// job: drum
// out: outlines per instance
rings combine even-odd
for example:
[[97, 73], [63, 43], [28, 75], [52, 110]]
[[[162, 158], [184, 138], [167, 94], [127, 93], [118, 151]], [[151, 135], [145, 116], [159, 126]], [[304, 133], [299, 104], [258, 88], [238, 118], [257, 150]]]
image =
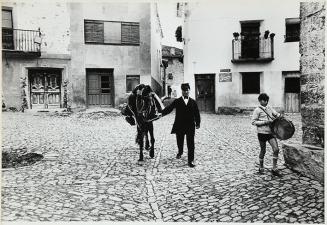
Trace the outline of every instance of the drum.
[[277, 138], [281, 140], [286, 140], [292, 137], [295, 131], [295, 128], [293, 122], [283, 117], [278, 117], [280, 118], [276, 118], [270, 126], [273, 133], [276, 137]]

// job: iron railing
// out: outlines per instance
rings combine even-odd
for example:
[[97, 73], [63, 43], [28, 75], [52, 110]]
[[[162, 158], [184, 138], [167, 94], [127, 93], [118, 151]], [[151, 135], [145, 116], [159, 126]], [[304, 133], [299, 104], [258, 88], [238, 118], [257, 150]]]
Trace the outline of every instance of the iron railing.
[[9, 51], [31, 52], [39, 52], [42, 50], [40, 49], [41, 43], [41, 34], [40, 29], [38, 30], [26, 30], [18, 29], [6, 28], [2, 28], [2, 50]]
[[272, 37], [266, 37], [268, 38], [255, 36], [250, 37], [242, 36], [241, 37], [232, 41], [232, 62], [245, 61], [249, 61], [253, 60], [258, 61], [262, 60], [263, 61], [270, 61], [274, 59], [274, 38]]

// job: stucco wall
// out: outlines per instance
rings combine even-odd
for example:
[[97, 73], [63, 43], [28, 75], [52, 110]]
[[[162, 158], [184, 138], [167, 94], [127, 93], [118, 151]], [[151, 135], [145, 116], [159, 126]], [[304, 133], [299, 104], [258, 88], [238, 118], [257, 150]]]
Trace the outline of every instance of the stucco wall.
[[161, 37], [162, 39], [161, 33], [161, 29], [160, 20], [158, 16], [157, 5], [158, 4], [154, 3], [152, 4], [151, 5], [151, 75], [153, 79], [151, 84], [155, 92], [160, 96], [162, 95], [162, 82], [161, 69], [160, 65], [161, 65], [162, 56]]
[[16, 2], [12, 1], [4, 2], [3, 1], [2, 6], [12, 7], [13, 22], [13, 26], [15, 29], [34, 30], [38, 30], [39, 27], [42, 34], [42, 42], [41, 49], [42, 53], [53, 54], [69, 54], [69, 43], [70, 37], [69, 26], [70, 26], [68, 5], [64, 2], [48, 2], [32, 1], [24, 2], [20, 1]]
[[[211, 73], [216, 74], [216, 97], [215, 108], [222, 106], [242, 106], [253, 107], [257, 105], [257, 95], [242, 95], [240, 92], [240, 81], [239, 77], [241, 72], [261, 72], [263, 75], [263, 85], [260, 90], [267, 92], [271, 99], [270, 103], [276, 107], [283, 107], [283, 100], [281, 87], [282, 81], [282, 71], [299, 71], [299, 42], [284, 42], [285, 28], [285, 18], [299, 18], [299, 3], [292, 1], [288, 2], [276, 1], [248, 1], [247, 4], [243, 4], [238, 0], [231, 0], [233, 1], [196, 3], [189, 3], [188, 8], [187, 15], [183, 29], [185, 41], [184, 50], [184, 63], [185, 81], [192, 83], [191, 96], [195, 96], [194, 87], [194, 74], [198, 74]], [[240, 20], [262, 20], [260, 28], [261, 35], [266, 29], [276, 34], [274, 41], [274, 61], [267, 63], [247, 63], [239, 64], [231, 62], [232, 56], [232, 46], [233, 32], [241, 32]], [[219, 83], [219, 73], [220, 69], [230, 69], [233, 75], [233, 79], [232, 83]]]
[[[71, 28], [72, 36], [71, 40], [72, 60], [72, 75], [74, 82], [73, 90], [75, 103], [72, 107], [84, 107], [86, 103], [86, 68], [106, 68], [114, 69], [115, 107], [126, 95], [126, 75], [140, 75], [140, 82], [150, 84], [151, 67], [150, 42], [150, 3], [135, 4], [109, 3], [102, 4], [86, 3], [70, 3], [71, 19]], [[104, 45], [84, 44], [84, 19], [133, 22], [140, 22], [140, 46]]]

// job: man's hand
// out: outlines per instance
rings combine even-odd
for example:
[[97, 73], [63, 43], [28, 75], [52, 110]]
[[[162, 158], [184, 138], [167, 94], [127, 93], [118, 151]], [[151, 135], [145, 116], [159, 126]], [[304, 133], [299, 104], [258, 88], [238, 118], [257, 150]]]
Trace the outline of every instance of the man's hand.
[[199, 129], [200, 127], [200, 125], [198, 125], [197, 124], [196, 129]]

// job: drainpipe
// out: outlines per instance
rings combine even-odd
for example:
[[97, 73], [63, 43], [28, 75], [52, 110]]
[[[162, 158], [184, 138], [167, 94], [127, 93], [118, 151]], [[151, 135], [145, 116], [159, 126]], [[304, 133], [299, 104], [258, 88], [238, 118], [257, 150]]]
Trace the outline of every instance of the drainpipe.
[[168, 66], [168, 60], [164, 59], [162, 59], [162, 63], [161, 65], [163, 69], [164, 74], [163, 79], [163, 96], [165, 96], [166, 92], [166, 69]]

